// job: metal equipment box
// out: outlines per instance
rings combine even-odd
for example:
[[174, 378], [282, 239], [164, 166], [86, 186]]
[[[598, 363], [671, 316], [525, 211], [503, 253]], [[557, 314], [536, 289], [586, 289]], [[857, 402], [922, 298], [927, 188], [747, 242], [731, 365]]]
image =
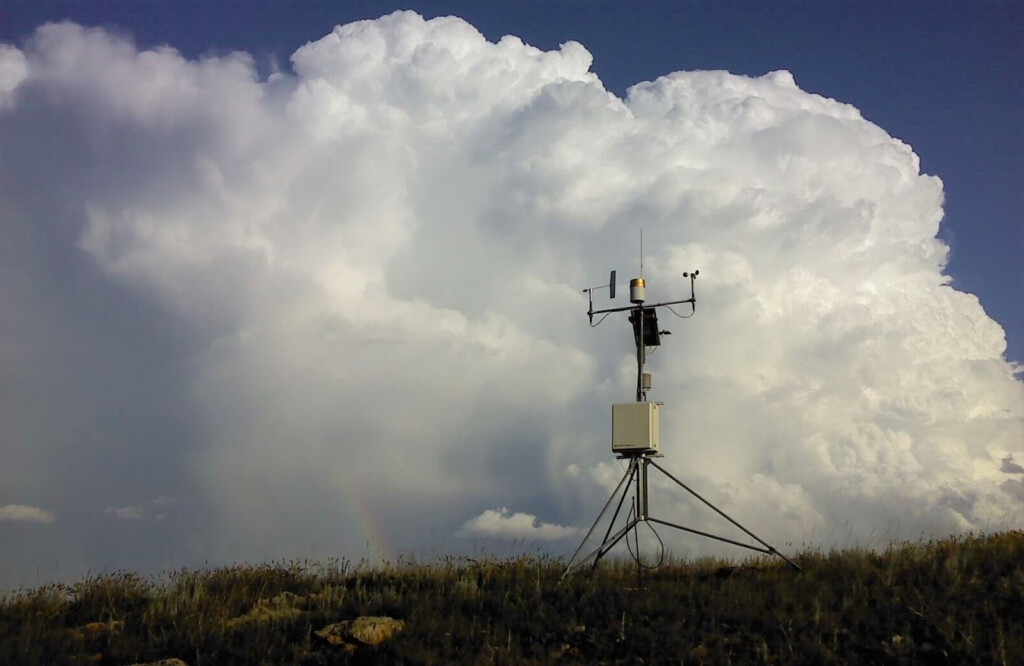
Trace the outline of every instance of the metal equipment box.
[[630, 453], [657, 452], [659, 447], [659, 419], [658, 404], [653, 402], [632, 402], [612, 404], [612, 451], [616, 453]]

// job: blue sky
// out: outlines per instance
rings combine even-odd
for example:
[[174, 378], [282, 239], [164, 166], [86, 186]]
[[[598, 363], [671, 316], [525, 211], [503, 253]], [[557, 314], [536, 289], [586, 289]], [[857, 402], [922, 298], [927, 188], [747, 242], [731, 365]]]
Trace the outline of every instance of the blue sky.
[[[140, 2], [7, 2], [0, 15], [0, 587], [128, 567], [150, 573], [183, 566], [312, 557], [381, 558], [532, 549], [567, 555], [623, 472], [609, 451], [609, 404], [632, 399], [635, 379], [629, 325], [613, 319], [592, 330], [581, 290], [616, 269], [622, 283], [635, 275], [637, 230], [643, 226], [648, 296], [655, 301], [689, 295], [681, 273], [699, 268], [697, 317], [661, 320], [674, 333], [651, 359], [666, 466], [771, 543], [883, 546], [885, 541], [1024, 526], [1024, 384], [1013, 362], [1024, 360], [1022, 307], [1022, 11], [1018, 4], [886, 3], [421, 3], [404, 12], [383, 3]], [[717, 533], [720, 526], [666, 486], [656, 499], [670, 521]], [[680, 556], [714, 552], [687, 538], [666, 537]]]
[[923, 172], [939, 176], [945, 184], [945, 218], [939, 235], [952, 247], [948, 272], [957, 288], [977, 295], [988, 313], [1006, 329], [1009, 360], [1024, 361], [1024, 151], [1022, 112], [1024, 108], [1024, 7], [1018, 2], [931, 2], [926, 9], [914, 2], [543, 2], [423, 2], [406, 5], [377, 2], [28, 2], [13, 0], [0, 12], [0, 40], [16, 44], [42, 22], [69, 19], [88, 25], [116, 27], [133, 36], [142, 47], [168, 43], [190, 57], [239, 49], [253, 54], [264, 67], [272, 60], [287, 68], [290, 54], [334, 25], [381, 16], [396, 9], [411, 8], [428, 18], [453, 14], [466, 19], [492, 41], [511, 33], [544, 50], [569, 40], [581, 41], [594, 56], [594, 68], [608, 89], [621, 96], [630, 85], [678, 70], [717, 69], [755, 76], [777, 69], [789, 69], [802, 89], [856, 105], [867, 118], [911, 145], [920, 158]]

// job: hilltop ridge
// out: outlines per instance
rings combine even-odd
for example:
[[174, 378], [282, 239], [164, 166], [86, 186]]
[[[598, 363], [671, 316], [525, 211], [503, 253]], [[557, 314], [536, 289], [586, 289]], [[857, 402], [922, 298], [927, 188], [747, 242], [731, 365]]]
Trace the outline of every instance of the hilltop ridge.
[[[795, 557], [804, 573], [767, 559], [674, 561], [639, 576], [630, 559], [603, 563], [596, 571], [577, 573], [559, 584], [565, 561], [544, 556], [482, 561], [454, 557], [430, 565], [405, 561], [376, 568], [348, 562], [273, 564], [171, 572], [154, 581], [127, 572], [91, 577], [70, 585], [56, 584], [15, 592], [0, 601], [0, 662], [14, 664], [126, 664], [176, 658], [187, 664], [470, 663], [474, 664], [595, 663], [1024, 664], [1024, 531], [895, 545], [882, 552], [859, 549], [828, 552], [809, 550]], [[354, 634], [358, 626], [370, 627], [377, 639], [363, 640]]]

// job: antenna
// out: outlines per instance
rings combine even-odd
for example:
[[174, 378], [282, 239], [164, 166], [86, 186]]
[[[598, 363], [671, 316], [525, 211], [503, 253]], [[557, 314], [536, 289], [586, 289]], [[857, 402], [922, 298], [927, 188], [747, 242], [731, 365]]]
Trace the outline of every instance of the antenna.
[[[694, 287], [699, 270], [685, 271], [682, 276], [690, 280], [690, 298], [646, 304], [646, 284], [643, 274], [643, 232], [640, 228], [640, 277], [630, 280], [630, 306], [593, 310], [593, 290], [609, 286], [612, 299], [615, 293], [615, 271], [611, 272], [609, 284], [582, 290], [589, 295], [588, 317], [593, 328], [613, 313], [628, 312], [628, 321], [632, 324], [637, 366], [637, 384], [634, 402], [612, 404], [612, 452], [629, 463], [625, 474], [570, 560], [562, 576], [562, 580], [575, 568], [591, 562], [594, 569], [602, 558], [623, 539], [632, 531], [637, 545], [635, 557], [639, 573], [641, 566], [637, 528], [643, 522], [661, 540], [651, 523], [665, 526], [766, 554], [778, 556], [799, 572], [800, 567], [675, 477], [652, 459], [663, 457], [659, 452], [660, 442], [659, 410], [662, 403], [650, 402], [647, 398], [652, 386], [651, 375], [644, 371], [648, 356], [661, 345], [661, 338], [671, 332], [659, 329], [657, 310], [664, 307], [680, 318], [686, 319], [695, 315], [696, 303]], [[760, 545], [753, 545], [687, 527], [651, 516], [649, 512], [648, 469], [651, 465]], [[619, 501], [600, 545], [587, 556], [576, 560], [617, 496]], [[624, 527], [612, 534], [629, 488], [635, 483], [634, 501]], [[681, 316], [672, 305], [691, 304], [691, 313]], [[595, 325], [593, 315], [603, 315]], [[662, 541], [662, 561], [665, 553]]]

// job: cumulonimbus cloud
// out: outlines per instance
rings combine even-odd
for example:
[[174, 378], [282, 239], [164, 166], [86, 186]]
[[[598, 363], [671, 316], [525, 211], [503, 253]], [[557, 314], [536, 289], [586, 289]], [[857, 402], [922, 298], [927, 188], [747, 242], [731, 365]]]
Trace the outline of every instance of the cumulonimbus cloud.
[[[854, 106], [803, 91], [785, 70], [754, 78], [717, 71], [680, 72], [634, 86], [622, 100], [604, 89], [584, 46], [570, 42], [546, 53], [510, 36], [492, 44], [464, 20], [399, 13], [339, 27], [292, 55], [293, 72], [261, 79], [245, 53], [189, 61], [170, 48], [140, 51], [122, 37], [72, 24], [44, 25], [21, 47], [0, 49], [0, 187], [8, 278], [0, 288], [0, 317], [19, 324], [0, 340], [4, 387], [20, 405], [51, 395], [49, 410], [3, 414], [21, 433], [0, 479], [16, 493], [21, 472], [75, 441], [83, 460], [125, 459], [154, 477], [158, 492], [189, 494], [204, 505], [209, 537], [195, 546], [228, 557], [282, 556], [282, 542], [301, 550], [332, 533], [328, 548], [357, 553], [370, 540], [408, 549], [452, 533], [488, 507], [507, 505], [558, 524], [584, 525], [616, 472], [608, 462], [608, 404], [631, 397], [630, 334], [622, 320], [586, 327], [582, 290], [615, 268], [626, 278], [637, 264], [636, 239], [643, 226], [650, 298], [687, 295], [681, 272], [699, 267], [697, 317], [663, 322], [674, 334], [651, 361], [668, 465], [775, 540], [859, 538], [886, 524], [898, 536], [1020, 525], [1022, 502], [1001, 461], [1024, 458], [1024, 388], [1004, 356], [1004, 333], [974, 296], [954, 290], [944, 272], [948, 249], [936, 236], [942, 216], [942, 181], [922, 173], [912, 149], [862, 117]], [[665, 487], [667, 510], [701, 528], [710, 523]], [[126, 428], [121, 396], [140, 392], [149, 397]], [[120, 500], [85, 486], [102, 508]]]

